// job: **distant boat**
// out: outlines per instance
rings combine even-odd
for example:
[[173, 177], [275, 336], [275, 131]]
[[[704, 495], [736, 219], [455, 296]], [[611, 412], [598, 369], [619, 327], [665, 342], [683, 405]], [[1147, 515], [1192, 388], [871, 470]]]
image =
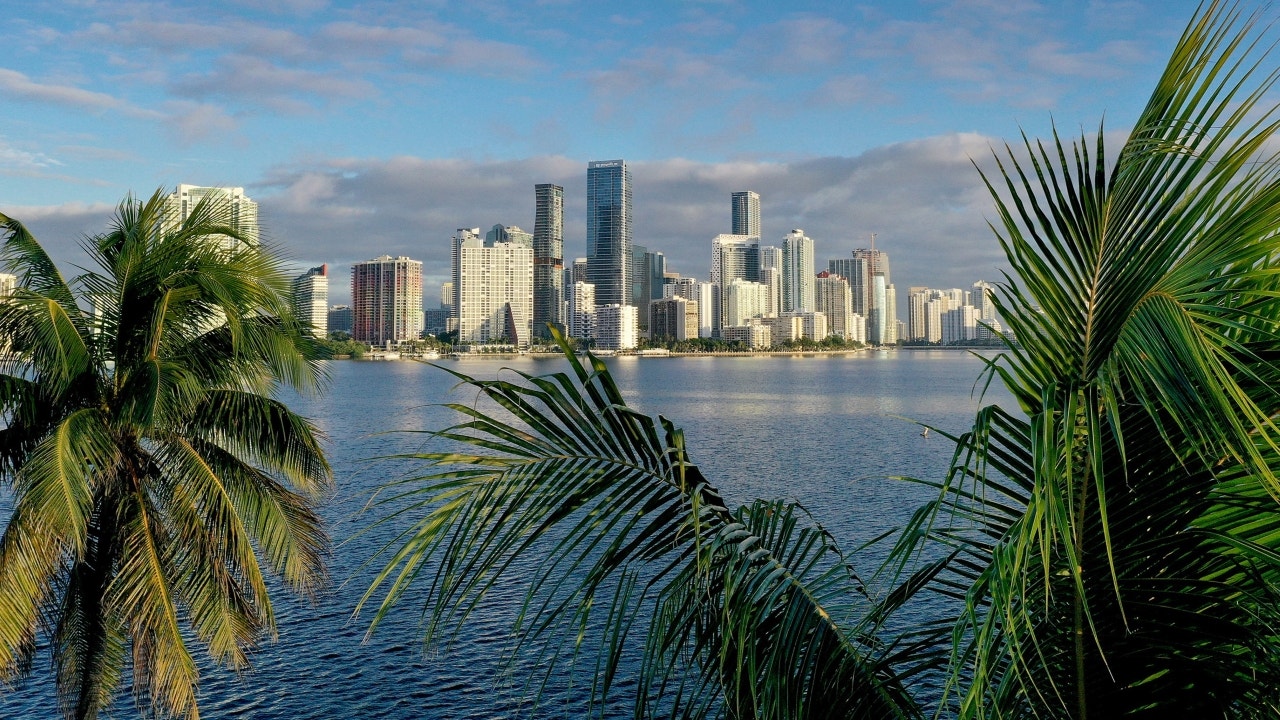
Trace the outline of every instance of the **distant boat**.
[[929, 428], [925, 427], [922, 432], [921, 435], [922, 437], [927, 438], [929, 433]]

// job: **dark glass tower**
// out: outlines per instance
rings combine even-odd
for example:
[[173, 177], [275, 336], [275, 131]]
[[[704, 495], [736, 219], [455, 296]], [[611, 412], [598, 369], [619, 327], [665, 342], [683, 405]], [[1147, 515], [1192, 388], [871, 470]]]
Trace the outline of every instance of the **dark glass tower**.
[[563, 242], [563, 187], [552, 184], [535, 184], [536, 211], [533, 237], [534, 251], [534, 271], [533, 284], [534, 290], [533, 323], [534, 333], [540, 337], [549, 337], [547, 322], [561, 327], [565, 320], [561, 317], [564, 285]]
[[749, 236], [757, 238], [761, 238], [760, 219], [760, 196], [755, 192], [749, 191], [732, 192], [732, 234]]
[[590, 161], [587, 176], [587, 281], [595, 285], [595, 298], [597, 306], [614, 304], [627, 305], [631, 303], [632, 286], [630, 277], [632, 234], [632, 200], [631, 175], [624, 160]]

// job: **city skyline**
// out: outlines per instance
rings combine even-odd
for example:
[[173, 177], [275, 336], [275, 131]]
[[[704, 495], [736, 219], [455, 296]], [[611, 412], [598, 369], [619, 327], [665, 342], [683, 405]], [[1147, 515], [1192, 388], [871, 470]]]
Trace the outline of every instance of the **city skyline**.
[[[597, 158], [626, 157], [635, 178], [635, 244], [665, 251], [669, 268], [690, 273], [702, 265], [704, 239], [726, 230], [723, 194], [748, 188], [762, 195], [762, 243], [776, 244], [787, 230], [801, 226], [816, 243], [816, 258], [845, 256], [874, 233], [895, 259], [899, 287], [920, 282], [954, 285], [998, 274], [999, 250], [985, 225], [991, 205], [971, 164], [1024, 128], [1035, 138], [1049, 135], [1051, 116], [1065, 134], [1095, 130], [1099, 117], [1132, 117], [1195, 3], [1120, 2], [995, 4], [971, 1], [858, 5], [737, 3], [596, 6], [554, 2], [534, 10], [515, 4], [380, 7], [298, 0], [276, 5], [167, 3], [31, 4], [14, 13], [15, 49], [0, 66], [0, 85], [13, 111], [0, 120], [0, 192], [5, 212], [27, 223], [64, 267], [81, 261], [76, 239], [100, 230], [114, 205], [130, 190], [142, 195], [183, 182], [243, 187], [261, 206], [264, 235], [305, 268], [324, 261], [341, 278], [353, 263], [385, 253], [422, 258], [425, 280], [436, 284], [448, 276], [447, 240], [456, 228], [499, 222], [533, 228], [528, 188], [538, 182], [565, 188], [565, 257], [584, 255], [586, 199], [581, 164]], [[485, 113], [433, 111], [442, 93]], [[917, 269], [944, 253], [948, 278]]]

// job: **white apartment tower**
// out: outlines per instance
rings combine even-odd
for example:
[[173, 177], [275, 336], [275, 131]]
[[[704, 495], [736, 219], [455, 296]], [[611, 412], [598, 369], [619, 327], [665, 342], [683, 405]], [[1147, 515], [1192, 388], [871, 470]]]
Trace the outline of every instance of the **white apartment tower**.
[[829, 332], [846, 340], [858, 341], [854, 327], [854, 313], [852, 307], [852, 293], [846, 280], [842, 277], [825, 270], [815, 278], [815, 303], [818, 312], [824, 313], [827, 317]]
[[502, 235], [495, 235], [495, 241], [481, 241], [477, 229], [462, 228], [453, 239], [451, 255], [454, 261], [453, 274], [456, 302], [453, 312], [458, 322], [458, 343], [483, 343], [501, 340], [521, 348], [528, 348], [532, 338], [534, 252], [531, 240], [526, 243], [523, 238], [515, 242], [498, 240]]
[[745, 325], [750, 318], [761, 317], [765, 315], [767, 310], [768, 296], [767, 287], [761, 283], [735, 278], [727, 284], [722, 327]]
[[782, 295], [782, 312], [813, 312], [815, 308], [814, 285], [815, 280], [814, 263], [814, 242], [804, 234], [803, 230], [798, 228], [791, 231], [783, 240], [782, 250], [783, 260]]
[[567, 304], [567, 324], [570, 337], [581, 339], [595, 338], [595, 285], [582, 281], [576, 281], [569, 288]]
[[725, 323], [724, 311], [729, 283], [735, 279], [757, 281], [759, 276], [759, 247], [758, 238], [747, 235], [733, 234], [719, 234], [712, 241], [711, 283], [717, 286], [718, 290], [717, 304], [718, 308], [714, 318], [713, 332], [717, 332]]
[[613, 304], [596, 306], [596, 348], [613, 351], [634, 349], [638, 343], [638, 314], [636, 306]]
[[328, 334], [328, 292], [329, 278], [327, 272], [327, 264], [309, 269], [306, 273], [295, 278], [291, 284], [291, 302], [294, 313], [300, 321], [309, 325], [316, 336], [323, 338]]
[[252, 241], [259, 240], [258, 204], [246, 196], [242, 187], [210, 187], [180, 184], [166, 200], [165, 213], [165, 228], [171, 229], [186, 220], [202, 200], [217, 204], [225, 204], [229, 210], [231, 226]]

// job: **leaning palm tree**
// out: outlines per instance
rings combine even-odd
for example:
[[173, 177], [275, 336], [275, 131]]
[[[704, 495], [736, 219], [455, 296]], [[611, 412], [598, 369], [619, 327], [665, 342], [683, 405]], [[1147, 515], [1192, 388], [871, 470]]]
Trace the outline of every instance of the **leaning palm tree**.
[[307, 389], [322, 379], [313, 340], [288, 309], [281, 267], [257, 241], [238, 230], [225, 203], [203, 200], [182, 220], [166, 212], [166, 197], [159, 191], [144, 202], [130, 197], [120, 204], [109, 232], [84, 240], [84, 250], [100, 267], [68, 282], [22, 224], [2, 215], [5, 265], [18, 276], [18, 288], [0, 303], [0, 413], [0, 479], [13, 502], [0, 542], [0, 678], [9, 683], [29, 672], [38, 646], [47, 645], [56, 671], [57, 696], [66, 718], [92, 718], [111, 705], [131, 668], [133, 692], [142, 707], [163, 716], [198, 718], [196, 647], [206, 647], [217, 664], [243, 669], [256, 642], [276, 632], [266, 574], [277, 574], [294, 592], [313, 593], [325, 579], [326, 536], [309, 500], [331, 482], [315, 429], [271, 394], [281, 383]]
[[[404, 531], [368, 597], [386, 588], [374, 623], [425, 572], [428, 639], [448, 639], [502, 573], [516, 567], [534, 579], [519, 622], [522, 644], [562, 632], [573, 658], [586, 637], [601, 638], [595, 699], [607, 693], [624, 657], [626, 635], [640, 633], [636, 717], [882, 717], [929, 715], [972, 717], [1276, 717], [1280, 701], [1280, 453], [1280, 163], [1269, 148], [1278, 120], [1262, 103], [1276, 76], [1265, 71], [1254, 20], [1214, 2], [1193, 17], [1128, 140], [1110, 157], [1103, 140], [1023, 144], [1023, 155], [1010, 149], [987, 179], [1000, 218], [995, 229], [1013, 270], [994, 298], [1008, 329], [1005, 351], [989, 363], [990, 375], [1010, 388], [1019, 408], [986, 407], [958, 442], [953, 471], [938, 483], [940, 497], [913, 516], [879, 577], [901, 579], [872, 594], [830, 538], [795, 506], [760, 502], [732, 512], [696, 469], [676, 427], [629, 411], [601, 363], [570, 363], [575, 374], [492, 382], [460, 376], [493, 403], [455, 406], [465, 419], [437, 435], [461, 448], [419, 455], [433, 470], [401, 486], [422, 517]], [[924, 590], [952, 597], [959, 612], [928, 627], [888, 631], [885, 618]], [[943, 680], [926, 694], [914, 686], [921, 677]]]

